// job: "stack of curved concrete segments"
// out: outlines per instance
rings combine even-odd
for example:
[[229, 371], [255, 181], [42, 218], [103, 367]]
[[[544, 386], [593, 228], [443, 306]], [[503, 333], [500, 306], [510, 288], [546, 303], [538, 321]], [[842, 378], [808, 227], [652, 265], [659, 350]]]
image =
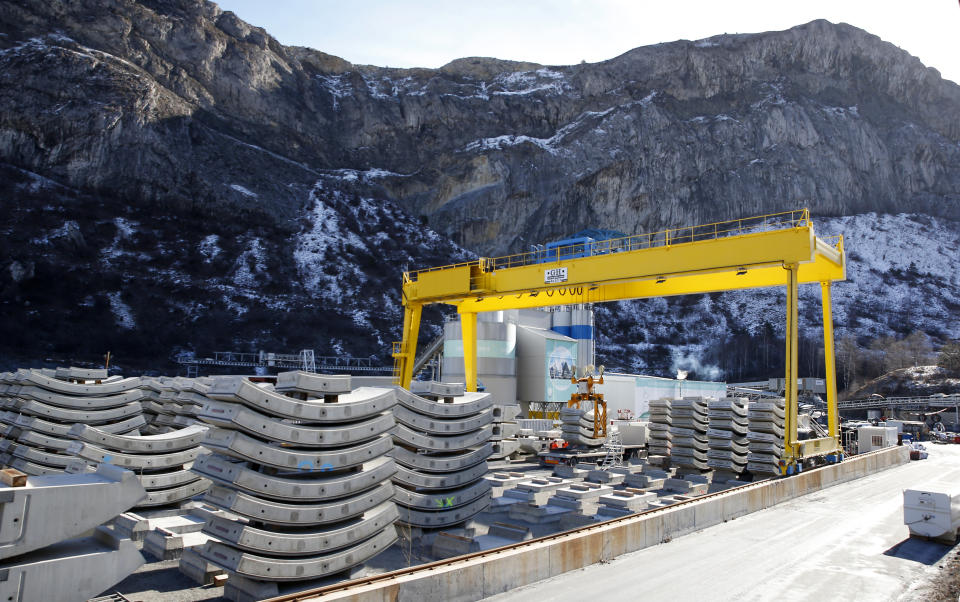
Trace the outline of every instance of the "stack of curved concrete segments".
[[415, 383], [422, 396], [403, 389], [398, 389], [399, 404], [394, 411], [398, 424], [394, 432], [395, 444], [393, 456], [399, 465], [394, 480], [396, 487], [395, 501], [398, 505], [401, 523], [418, 528], [447, 527], [464, 522], [488, 507], [491, 499], [491, 486], [485, 479], [488, 468], [486, 460], [492, 453], [492, 399], [488, 393], [464, 393], [463, 386], [439, 383]]
[[492, 434], [491, 440], [493, 448], [491, 459], [505, 459], [517, 455], [520, 451], [520, 442], [517, 438], [520, 430], [519, 425], [516, 421], [520, 413], [520, 407], [516, 404], [495, 404], [492, 409], [493, 413]]
[[209, 377], [192, 378], [176, 377], [164, 377], [154, 378], [144, 377], [142, 386], [145, 391], [145, 398], [142, 402], [144, 415], [148, 424], [142, 431], [146, 434], [159, 434], [171, 432], [197, 423], [197, 412], [207, 400], [205, 393], [214, 380]]
[[[747, 434], [748, 430], [748, 403], [746, 398], [727, 397], [720, 400], [712, 400], [708, 402], [709, 418], [709, 429], [707, 433], [709, 438], [708, 466], [719, 472], [727, 473], [727, 480], [735, 478], [742, 472], [747, 462], [748, 444]], [[714, 482], [721, 480], [715, 472]]]
[[779, 462], [784, 450], [784, 438], [785, 400], [782, 398], [773, 400], [767, 399], [751, 402], [748, 409], [749, 429], [747, 436], [749, 447], [747, 470], [754, 474], [779, 474]]
[[709, 424], [708, 411], [708, 401], [701, 397], [686, 397], [673, 400], [671, 406], [672, 427], [670, 431], [673, 436], [671, 455], [671, 464], [680, 467], [685, 467], [703, 471], [707, 470], [708, 437], [707, 433]]
[[138, 429], [145, 425], [140, 402], [144, 395], [139, 378], [108, 377], [106, 370], [91, 370], [72, 368], [59, 368], [55, 370], [20, 370], [0, 376], [0, 403], [6, 411], [0, 414], [4, 439], [0, 444], [0, 464], [8, 465], [30, 475], [60, 474], [78, 459], [68, 450], [72, 442], [70, 430], [75, 423], [93, 425], [105, 433], [116, 435], [139, 434]]
[[158, 435], [117, 435], [87, 424], [74, 424], [67, 435], [75, 439], [66, 450], [92, 464], [112, 464], [135, 472], [147, 493], [146, 497], [134, 506], [139, 509], [173, 504], [187, 500], [206, 491], [210, 485], [210, 481], [192, 472], [190, 468], [201, 450], [200, 446], [207, 426], [195, 425]]
[[394, 461], [388, 455], [393, 447], [390, 432], [395, 423], [391, 411], [397, 399], [394, 389], [361, 388], [351, 391], [351, 377], [292, 372], [279, 374], [276, 386], [255, 383], [244, 377], [217, 377], [207, 391], [208, 401], [198, 413], [199, 419], [211, 425], [203, 444], [214, 453], [199, 457], [192, 470], [215, 482], [203, 500], [236, 516], [210, 518], [203, 531], [220, 541], [209, 541], [199, 552], [203, 558], [243, 579], [231, 578], [227, 589], [240, 582], [246, 595], [268, 596], [279, 591], [277, 582], [311, 581], [358, 566], [388, 548], [397, 538], [394, 522], [397, 518], [391, 478], [396, 470]]
[[569, 443], [593, 447], [603, 445], [605, 439], [597, 437], [594, 428], [594, 411], [570, 407], [563, 407], [560, 412], [562, 438]]
[[649, 408], [650, 416], [648, 425], [649, 429], [648, 456], [651, 460], [655, 458], [664, 459], [670, 457], [673, 437], [671, 432], [672, 418], [671, 412], [672, 402], [669, 398], [649, 401]]

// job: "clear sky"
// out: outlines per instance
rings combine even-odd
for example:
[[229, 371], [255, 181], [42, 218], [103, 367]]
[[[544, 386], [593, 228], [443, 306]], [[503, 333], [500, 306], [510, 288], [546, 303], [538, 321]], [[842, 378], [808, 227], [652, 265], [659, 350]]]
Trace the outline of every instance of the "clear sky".
[[855, 25], [905, 49], [942, 73], [944, 77], [960, 83], [960, 3], [956, 0], [664, 0], [446, 0], [222, 0], [217, 3], [253, 25], [262, 27], [285, 45], [309, 46], [355, 63], [394, 67], [438, 67], [458, 57], [483, 56], [558, 65], [602, 61], [639, 46], [684, 39], [694, 40], [724, 33], [748, 33], [784, 29], [820, 18]]

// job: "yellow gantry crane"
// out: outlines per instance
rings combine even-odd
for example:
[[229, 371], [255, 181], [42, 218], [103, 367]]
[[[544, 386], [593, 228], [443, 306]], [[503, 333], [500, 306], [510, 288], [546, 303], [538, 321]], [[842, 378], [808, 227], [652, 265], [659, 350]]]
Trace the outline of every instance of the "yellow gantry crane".
[[[786, 286], [786, 392], [785, 451], [780, 466], [785, 475], [800, 469], [804, 459], [840, 454], [830, 282], [845, 280], [845, 255], [842, 237], [817, 238], [807, 209], [567, 246], [404, 273], [402, 289], [404, 311], [403, 340], [394, 344], [395, 383], [409, 388], [412, 377], [423, 306], [437, 302], [455, 306], [461, 318], [467, 391], [476, 391], [477, 378], [476, 313], [480, 312], [532, 308], [782, 286]], [[822, 299], [826, 386], [829, 418], [829, 437], [797, 441], [798, 320], [798, 286], [807, 283], [820, 283]]]

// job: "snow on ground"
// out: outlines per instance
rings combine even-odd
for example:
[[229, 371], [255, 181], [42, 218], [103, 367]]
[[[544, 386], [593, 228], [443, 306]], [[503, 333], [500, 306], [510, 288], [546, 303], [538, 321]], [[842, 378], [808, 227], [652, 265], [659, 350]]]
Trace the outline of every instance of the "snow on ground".
[[132, 310], [121, 298], [121, 292], [117, 291], [106, 294], [116, 323], [120, 328], [127, 330], [134, 330], [137, 326]]

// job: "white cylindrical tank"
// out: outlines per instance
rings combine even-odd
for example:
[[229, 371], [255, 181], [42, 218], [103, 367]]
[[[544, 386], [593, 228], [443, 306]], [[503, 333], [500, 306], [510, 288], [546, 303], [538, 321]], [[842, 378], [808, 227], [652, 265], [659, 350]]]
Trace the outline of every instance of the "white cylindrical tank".
[[[501, 321], [503, 312], [491, 312], [487, 314], [479, 314], [477, 324], [477, 376], [487, 392], [491, 393], [495, 402], [512, 404], [517, 402], [516, 389], [516, 324], [511, 321]], [[442, 381], [447, 382], [463, 382], [465, 378], [462, 332], [461, 324], [459, 320], [445, 323], [444, 329], [444, 341], [442, 371]]]
[[911, 534], [919, 535], [925, 537], [954, 539], [960, 524], [960, 491], [954, 486], [935, 486], [921, 490], [904, 490], [904, 522], [909, 528]]

